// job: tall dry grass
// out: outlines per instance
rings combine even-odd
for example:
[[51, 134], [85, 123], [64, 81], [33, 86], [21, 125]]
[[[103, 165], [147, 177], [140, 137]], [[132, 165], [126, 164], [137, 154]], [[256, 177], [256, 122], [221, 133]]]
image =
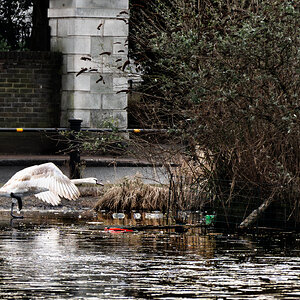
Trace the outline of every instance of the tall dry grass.
[[102, 209], [110, 211], [130, 211], [134, 210], [143, 211], [149, 211], [156, 210], [165, 211], [167, 207], [168, 199], [168, 187], [164, 186], [151, 185], [143, 183], [142, 179], [138, 177], [128, 178], [125, 177], [121, 182], [114, 185], [109, 188], [99, 200], [94, 208], [98, 211], [102, 210]]
[[164, 166], [169, 178], [169, 184], [145, 184], [142, 179], [138, 176], [130, 178], [126, 177], [118, 183], [110, 187], [100, 198], [95, 207], [97, 211], [103, 210], [114, 211], [130, 211], [134, 210], [141, 211], [152, 211], [157, 210], [174, 214], [181, 210], [199, 210], [211, 200], [206, 184], [207, 180], [203, 176], [203, 168], [197, 163], [186, 160], [182, 157], [177, 157], [177, 165], [165, 164]]

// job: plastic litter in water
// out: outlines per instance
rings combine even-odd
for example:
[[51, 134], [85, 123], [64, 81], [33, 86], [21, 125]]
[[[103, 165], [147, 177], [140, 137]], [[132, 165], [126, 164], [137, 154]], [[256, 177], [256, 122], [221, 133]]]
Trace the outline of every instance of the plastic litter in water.
[[125, 218], [125, 214], [123, 213], [113, 213], [112, 217], [114, 218], [112, 219], [124, 219]]
[[105, 227], [104, 231], [105, 229], [105, 231], [120, 232], [132, 232], [135, 230], [125, 228], [113, 227]]
[[162, 219], [163, 217], [163, 213], [159, 212], [155, 212], [153, 213], [145, 213], [145, 219]]
[[141, 219], [141, 214], [139, 213], [134, 213], [133, 215], [134, 219]]

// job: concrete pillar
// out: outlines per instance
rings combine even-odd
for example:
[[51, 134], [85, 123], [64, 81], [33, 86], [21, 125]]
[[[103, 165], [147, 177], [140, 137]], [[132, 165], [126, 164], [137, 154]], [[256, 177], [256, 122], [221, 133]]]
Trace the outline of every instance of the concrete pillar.
[[[104, 121], [112, 121], [120, 128], [127, 128], [127, 94], [116, 92], [128, 88], [127, 76], [120, 68], [127, 59], [128, 49], [127, 45], [128, 29], [128, 0], [50, 0], [50, 7], [48, 11], [49, 23], [51, 30], [51, 50], [61, 52], [63, 56], [62, 82], [61, 117], [61, 126], [68, 126], [68, 118], [78, 118], [83, 120], [82, 127], [104, 127]], [[82, 68], [88, 68], [87, 72], [76, 75]], [[102, 75], [104, 80], [99, 81]]]

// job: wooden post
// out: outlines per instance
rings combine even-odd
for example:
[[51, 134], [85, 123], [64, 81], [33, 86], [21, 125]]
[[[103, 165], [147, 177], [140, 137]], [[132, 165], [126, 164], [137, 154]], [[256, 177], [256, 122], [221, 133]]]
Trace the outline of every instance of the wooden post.
[[[72, 133], [70, 137], [71, 141], [71, 150], [69, 155], [70, 157], [69, 163], [70, 177], [72, 179], [77, 179], [81, 177], [80, 170], [80, 153], [78, 145], [78, 141], [76, 141], [76, 136]], [[80, 133], [82, 120], [80, 119], [69, 119], [70, 126], [70, 130], [75, 133], [79, 131]]]
[[239, 226], [240, 229], [245, 229], [249, 227], [253, 222], [258, 220], [259, 216], [267, 209], [274, 200], [273, 198], [274, 194], [274, 192], [270, 197], [266, 199], [263, 203], [248, 216], [247, 216]]

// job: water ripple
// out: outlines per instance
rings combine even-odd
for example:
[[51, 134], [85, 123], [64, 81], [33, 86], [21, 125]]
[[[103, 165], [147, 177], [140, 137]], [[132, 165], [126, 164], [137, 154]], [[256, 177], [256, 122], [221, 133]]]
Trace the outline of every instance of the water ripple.
[[281, 247], [277, 242], [273, 252], [259, 241], [246, 237], [240, 237], [202, 235], [196, 232], [181, 234], [166, 232], [144, 232], [120, 234], [112, 234], [88, 225], [80, 224], [71, 226], [29, 226], [14, 228], [0, 228], [0, 298], [11, 299], [151, 299], [284, 299], [297, 299], [300, 294], [300, 267], [299, 246], [296, 242], [292, 248]]

